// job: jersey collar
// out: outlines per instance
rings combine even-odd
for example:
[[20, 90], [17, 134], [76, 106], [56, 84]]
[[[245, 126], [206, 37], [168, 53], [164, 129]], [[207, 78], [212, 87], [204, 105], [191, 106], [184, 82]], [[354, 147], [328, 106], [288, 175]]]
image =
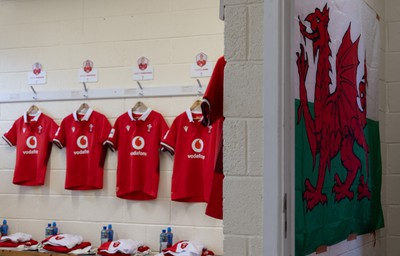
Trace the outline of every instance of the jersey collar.
[[[191, 121], [193, 124], [195, 120], [194, 119], [191, 111], [189, 107], [187, 110], [186, 108], [186, 114], [189, 120], [190, 123]], [[202, 118], [197, 122], [201, 122], [203, 118], [202, 116]]]
[[[34, 121], [38, 121], [39, 118], [42, 113], [39, 109], [34, 116], [35, 117], [31, 119], [30, 122]], [[29, 122], [28, 119], [28, 115], [26, 111], [24, 114], [24, 123], [28, 123]]]
[[128, 112], [127, 112], [129, 116], [132, 121], [140, 120], [142, 121], [146, 121], [147, 118], [150, 114], [152, 110], [153, 109], [147, 108], [147, 110], [137, 119], [134, 118], [132, 114], [132, 109], [128, 110]]
[[74, 119], [79, 122], [80, 121], [88, 121], [93, 111], [93, 109], [89, 108], [81, 120], [79, 120], [77, 111], [74, 111], [73, 114]]

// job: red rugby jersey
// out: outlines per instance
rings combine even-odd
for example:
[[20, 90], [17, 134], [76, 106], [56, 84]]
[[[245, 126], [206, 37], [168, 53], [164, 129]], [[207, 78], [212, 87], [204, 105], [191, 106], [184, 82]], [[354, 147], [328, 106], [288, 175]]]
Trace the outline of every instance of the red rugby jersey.
[[44, 185], [48, 161], [52, 147], [52, 141], [58, 126], [51, 118], [44, 114], [40, 110], [34, 115], [29, 115], [26, 113], [15, 121], [9, 131], [3, 135], [3, 139], [11, 146], [16, 146], [16, 160], [13, 180], [13, 184], [29, 186], [35, 186]]
[[76, 111], [69, 115], [63, 119], [55, 137], [54, 142], [60, 149], [66, 146], [66, 172], [65, 189], [76, 190], [84, 190], [101, 189], [103, 186], [103, 178], [104, 162], [107, 150], [106, 146], [103, 145], [106, 140], [111, 129], [111, 126], [108, 120], [104, 115], [89, 108], [84, 116], [78, 115]]
[[[218, 120], [222, 123], [224, 119], [223, 112], [223, 100], [224, 78], [224, 72], [226, 61], [222, 55], [217, 61], [202, 101], [201, 107], [204, 118], [203, 121], [203, 125], [208, 125], [212, 124]], [[206, 211], [206, 215], [223, 220], [223, 181], [224, 177], [223, 168], [223, 129], [221, 124], [219, 133], [220, 133], [219, 143], [215, 143], [216, 150], [218, 150], [218, 156], [216, 160], [213, 180], [210, 195], [210, 199], [207, 205]]]
[[203, 121], [203, 125], [209, 125], [213, 123], [220, 118], [223, 117], [223, 106], [224, 76], [224, 72], [226, 61], [223, 56], [218, 59], [216, 63], [212, 74], [205, 93], [203, 97], [201, 106], [203, 115], [204, 116]]
[[163, 150], [167, 150], [174, 155], [174, 160], [171, 191], [171, 199], [175, 201], [188, 202], [208, 202], [209, 198], [214, 169], [215, 161], [217, 154], [215, 145], [218, 135], [218, 127], [221, 123], [217, 122], [211, 126], [203, 126], [200, 120], [194, 120], [189, 108], [185, 112], [176, 117], [172, 124], [170, 129], [163, 139], [161, 143]]
[[168, 126], [161, 114], [148, 108], [141, 116], [135, 118], [131, 110], [117, 118], [113, 128], [110, 133], [107, 141], [112, 151], [118, 150], [117, 178], [116, 191], [117, 197], [125, 199], [140, 200], [149, 200], [157, 198], [159, 179], [159, 152], [161, 139], [168, 130]]

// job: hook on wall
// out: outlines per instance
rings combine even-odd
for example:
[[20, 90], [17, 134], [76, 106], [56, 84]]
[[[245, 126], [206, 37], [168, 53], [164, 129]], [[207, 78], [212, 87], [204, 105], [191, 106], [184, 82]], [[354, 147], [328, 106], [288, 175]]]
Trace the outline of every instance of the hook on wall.
[[33, 99], [36, 100], [37, 100], [37, 93], [33, 86], [31, 85], [30, 87], [34, 94]]
[[203, 87], [199, 79], [197, 77], [196, 81], [197, 79], [198, 86], [198, 90], [197, 91], [199, 96], [201, 96], [203, 93]]
[[86, 99], [88, 96], [88, 89], [85, 82], [83, 82], [84, 91], [85, 91], [84, 95], [83, 95]]
[[137, 81], [137, 83], [140, 89], [139, 94], [141, 96], [145, 95], [143, 93], [143, 88], [139, 81]]

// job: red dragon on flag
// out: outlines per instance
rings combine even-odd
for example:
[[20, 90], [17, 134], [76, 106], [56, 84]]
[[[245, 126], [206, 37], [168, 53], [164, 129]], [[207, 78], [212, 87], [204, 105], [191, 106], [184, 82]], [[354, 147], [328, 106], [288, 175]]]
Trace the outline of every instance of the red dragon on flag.
[[[357, 173], [362, 171], [362, 162], [353, 151], [353, 147], [356, 142], [363, 150], [365, 154], [365, 175], [360, 175], [357, 193], [357, 200], [365, 198], [370, 199], [371, 194], [367, 183], [368, 173], [368, 147], [364, 129], [367, 123], [366, 116], [367, 109], [366, 90], [368, 85], [367, 76], [366, 61], [364, 61], [364, 73], [361, 81], [357, 85], [357, 70], [360, 63], [358, 53], [360, 36], [353, 42], [351, 38], [351, 22], [348, 26], [336, 55], [336, 74], [332, 74], [332, 67], [329, 60], [332, 55], [332, 51], [330, 47], [330, 36], [328, 31], [329, 17], [329, 9], [326, 4], [322, 11], [316, 7], [314, 12], [307, 15], [304, 21], [299, 21], [300, 32], [305, 42], [312, 41], [313, 59], [317, 66], [315, 77], [314, 112], [312, 116], [309, 106], [307, 92], [307, 79], [309, 64], [308, 55], [305, 51], [304, 45], [300, 42], [300, 52], [296, 52], [299, 81], [300, 104], [297, 111], [299, 121], [304, 118], [307, 136], [313, 159], [313, 165], [315, 169], [317, 156], [319, 154], [318, 169], [318, 178], [314, 186], [308, 177], [305, 181], [305, 190], [302, 197], [306, 202], [306, 208], [310, 211], [319, 204], [327, 204], [327, 196], [322, 192], [327, 170], [331, 171], [331, 160], [340, 153], [341, 162], [347, 171], [347, 177], [342, 181], [337, 172], [334, 177], [335, 183], [332, 189], [335, 201], [340, 201], [347, 198], [351, 201], [354, 197], [354, 191], [350, 190], [357, 177]], [[336, 75], [336, 86], [332, 85], [331, 75]], [[335, 88], [332, 93], [331, 87]]]

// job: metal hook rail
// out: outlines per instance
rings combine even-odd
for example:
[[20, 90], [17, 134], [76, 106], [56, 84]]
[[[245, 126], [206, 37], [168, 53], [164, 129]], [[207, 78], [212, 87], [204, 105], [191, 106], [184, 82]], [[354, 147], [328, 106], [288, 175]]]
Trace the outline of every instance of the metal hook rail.
[[106, 89], [108, 88], [88, 89], [84, 84], [84, 90], [68, 90], [46, 91], [39, 91], [31, 88], [33, 92], [26, 92], [4, 93], [0, 93], [0, 103], [32, 102], [60, 101], [81, 100], [109, 99], [128, 98], [153, 97], [169, 97], [192, 96], [198, 96], [203, 94], [203, 88], [198, 85], [178, 86], [145, 87], [141, 86], [138, 88], [114, 88]]

